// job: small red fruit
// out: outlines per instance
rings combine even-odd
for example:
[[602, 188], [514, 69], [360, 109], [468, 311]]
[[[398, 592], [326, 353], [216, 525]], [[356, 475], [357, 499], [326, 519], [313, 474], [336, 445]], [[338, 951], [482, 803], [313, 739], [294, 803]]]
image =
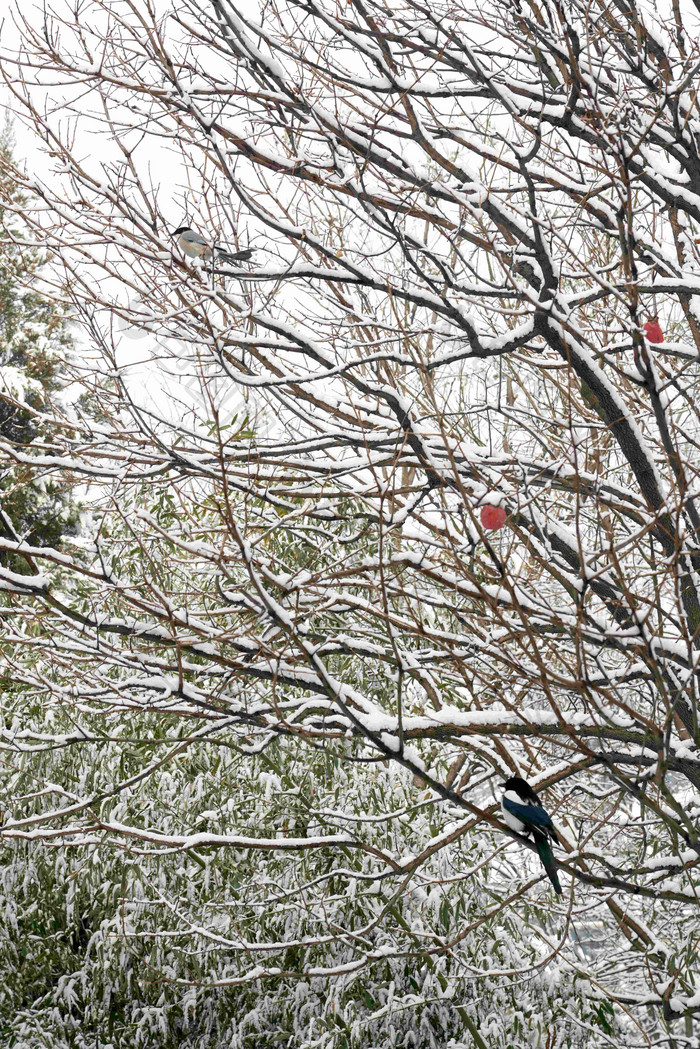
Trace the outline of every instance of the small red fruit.
[[658, 316], [654, 316], [649, 320], [644, 323], [643, 327], [646, 337], [651, 344], [660, 344], [664, 342], [664, 336], [658, 320]]
[[497, 530], [503, 527], [506, 519], [506, 511], [502, 506], [485, 505], [480, 509], [480, 517], [482, 526], [488, 530]]

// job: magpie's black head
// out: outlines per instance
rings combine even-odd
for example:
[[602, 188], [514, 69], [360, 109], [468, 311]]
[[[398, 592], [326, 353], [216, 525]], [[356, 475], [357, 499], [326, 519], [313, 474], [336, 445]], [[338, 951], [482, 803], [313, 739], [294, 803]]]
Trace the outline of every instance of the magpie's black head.
[[527, 782], [521, 777], [512, 777], [499, 785], [505, 790], [511, 790], [518, 794], [521, 798], [530, 798], [534, 796], [534, 792]]
[[184, 232], [192, 232], [191, 227], [187, 226], [182, 226], [173, 231], [172, 235], [175, 236], [180, 234]]

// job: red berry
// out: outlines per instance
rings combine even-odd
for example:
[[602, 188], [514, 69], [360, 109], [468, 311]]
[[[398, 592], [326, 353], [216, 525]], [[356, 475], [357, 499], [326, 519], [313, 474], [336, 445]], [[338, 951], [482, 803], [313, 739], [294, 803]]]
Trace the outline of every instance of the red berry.
[[658, 321], [658, 317], [654, 317], [644, 323], [643, 327], [646, 337], [651, 344], [659, 344], [664, 342], [664, 336]]
[[480, 517], [482, 526], [486, 529], [491, 530], [496, 530], [502, 528], [506, 519], [506, 511], [502, 506], [485, 505], [480, 509]]

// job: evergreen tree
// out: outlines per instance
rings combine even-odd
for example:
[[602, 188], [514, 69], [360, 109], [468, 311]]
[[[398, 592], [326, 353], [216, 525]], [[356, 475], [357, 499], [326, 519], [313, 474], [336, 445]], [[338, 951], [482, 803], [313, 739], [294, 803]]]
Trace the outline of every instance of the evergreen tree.
[[[41, 267], [47, 262], [40, 252], [23, 244], [16, 211], [26, 200], [8, 173], [13, 149], [12, 129], [8, 122], [0, 135], [0, 439], [20, 449], [46, 437], [47, 425], [36, 413], [47, 416], [58, 392], [61, 367], [72, 344], [65, 311], [44, 297], [35, 289]], [[78, 514], [64, 487], [52, 479], [44, 479], [30, 467], [19, 464], [9, 455], [0, 451], [0, 534], [9, 539], [20, 538], [32, 545], [53, 547], [64, 533], [75, 530]], [[23, 557], [0, 553], [0, 562], [20, 573], [30, 571]]]

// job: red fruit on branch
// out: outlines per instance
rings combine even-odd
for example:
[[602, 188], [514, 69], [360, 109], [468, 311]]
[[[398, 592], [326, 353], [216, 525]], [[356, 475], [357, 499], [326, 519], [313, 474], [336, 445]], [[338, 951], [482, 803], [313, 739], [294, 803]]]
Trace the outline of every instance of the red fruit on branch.
[[664, 342], [664, 336], [658, 320], [658, 316], [654, 316], [644, 323], [643, 327], [647, 340], [653, 344], [659, 344]]
[[506, 512], [504, 508], [500, 506], [486, 505], [481, 507], [480, 514], [481, 523], [484, 528], [490, 530], [497, 530], [503, 527], [506, 519]]

